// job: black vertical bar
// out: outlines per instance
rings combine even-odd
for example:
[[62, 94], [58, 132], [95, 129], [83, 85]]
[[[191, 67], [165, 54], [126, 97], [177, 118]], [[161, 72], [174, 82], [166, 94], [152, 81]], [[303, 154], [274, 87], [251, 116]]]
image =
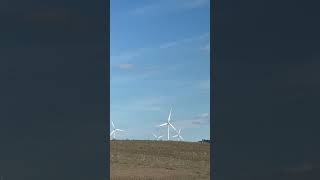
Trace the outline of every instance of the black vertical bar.
[[216, 134], [215, 127], [216, 129], [215, 123], [217, 119], [216, 118], [216, 114], [217, 98], [216, 100], [217, 94], [216, 88], [217, 83], [216, 81], [217, 71], [216, 40], [216, 0], [212, 0], [211, 2], [210, 0], [210, 166], [211, 170], [210, 179], [215, 179], [214, 175], [215, 175], [216, 166], [215, 162], [216, 162], [215, 158], [217, 157], [216, 150]]
[[106, 44], [106, 55], [107, 57], [105, 65], [106, 69], [105, 71], [106, 73], [105, 75], [106, 79], [105, 86], [106, 92], [106, 96], [105, 101], [106, 99], [105, 106], [106, 115], [105, 124], [105, 131], [104, 131], [106, 139], [106, 172], [108, 179], [111, 179], [110, 170], [110, 135], [109, 137], [110, 129], [110, 81], [110, 0], [103, 0], [101, 1], [106, 2], [105, 6], [105, 19], [104, 19], [106, 30], [107, 30], [105, 34]]

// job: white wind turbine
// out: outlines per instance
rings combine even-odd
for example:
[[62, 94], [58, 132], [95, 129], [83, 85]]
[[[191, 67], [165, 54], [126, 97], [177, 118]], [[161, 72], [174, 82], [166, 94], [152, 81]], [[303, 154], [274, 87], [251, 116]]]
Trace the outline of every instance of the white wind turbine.
[[173, 137], [178, 137], [180, 142], [182, 139], [183, 141], [183, 137], [181, 135], [181, 128], [180, 128], [176, 135], [172, 136]]
[[112, 120], [111, 121], [111, 122], [113, 129], [110, 134], [111, 137], [113, 134], [113, 139], [117, 138], [116, 137], [116, 132], [118, 131], [125, 132], [125, 130], [123, 130], [115, 128], [115, 126]]
[[172, 124], [170, 122], [171, 118], [172, 108], [170, 110], [169, 116], [166, 123], [159, 125], [159, 127], [163, 126], [167, 126], [167, 133], [168, 137], [167, 135], [168, 141], [170, 140], [170, 134], [169, 136], [170, 128], [169, 130], [170, 126], [176, 131], [176, 130]]
[[158, 140], [163, 137], [161, 136], [157, 136], [153, 133], [152, 133], [155, 138], [155, 140]]

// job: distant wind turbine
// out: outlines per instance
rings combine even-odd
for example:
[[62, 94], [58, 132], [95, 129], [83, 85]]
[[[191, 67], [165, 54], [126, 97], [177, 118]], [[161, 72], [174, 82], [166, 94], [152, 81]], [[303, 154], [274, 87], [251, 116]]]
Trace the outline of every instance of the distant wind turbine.
[[158, 140], [163, 137], [161, 136], [157, 136], [153, 133], [152, 133], [155, 138], [155, 140]]
[[170, 138], [170, 134], [169, 136], [170, 128], [169, 130], [170, 126], [176, 131], [175, 127], [170, 123], [172, 111], [172, 107], [170, 110], [169, 116], [166, 123], [159, 125], [159, 127], [166, 126], [167, 126], [167, 138], [169, 142]]
[[176, 135], [172, 136], [173, 137], [178, 137], [180, 142], [182, 139], [183, 141], [183, 137], [181, 135], [181, 128], [180, 128]]
[[116, 137], [116, 132], [118, 131], [122, 132], [126, 132], [127, 131], [115, 128], [115, 126], [112, 120], [111, 121], [111, 122], [113, 129], [110, 134], [111, 137], [113, 134], [113, 139], [117, 138]]

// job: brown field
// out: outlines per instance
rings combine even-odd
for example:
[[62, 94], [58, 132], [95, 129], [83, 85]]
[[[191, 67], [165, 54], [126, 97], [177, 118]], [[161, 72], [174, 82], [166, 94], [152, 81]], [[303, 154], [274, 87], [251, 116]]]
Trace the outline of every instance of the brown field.
[[110, 145], [111, 151], [111, 179], [114, 180], [206, 180], [210, 179], [210, 145], [206, 143], [165, 141], [148, 141], [112, 140]]

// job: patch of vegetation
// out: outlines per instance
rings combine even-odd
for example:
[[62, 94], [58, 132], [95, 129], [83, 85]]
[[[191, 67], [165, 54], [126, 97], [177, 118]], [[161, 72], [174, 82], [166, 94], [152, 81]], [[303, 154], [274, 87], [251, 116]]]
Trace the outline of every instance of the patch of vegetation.
[[111, 179], [114, 180], [157, 180], [171, 180], [178, 180], [183, 179], [188, 180], [192, 179], [201, 180], [210, 179], [210, 144], [206, 143], [200, 143], [169, 141], [139, 141], [113, 140], [110, 145], [111, 155], [110, 154], [111, 162]]

